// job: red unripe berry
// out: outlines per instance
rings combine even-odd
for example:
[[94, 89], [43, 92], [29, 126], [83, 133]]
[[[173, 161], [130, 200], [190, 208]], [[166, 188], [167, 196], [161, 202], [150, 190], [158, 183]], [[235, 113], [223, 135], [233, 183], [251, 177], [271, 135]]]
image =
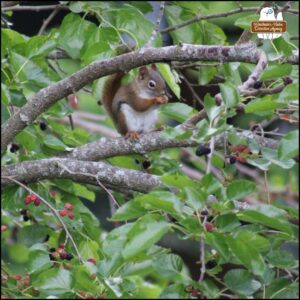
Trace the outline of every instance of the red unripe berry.
[[68, 216], [71, 220], [74, 219], [75, 215], [74, 217], [74, 213], [70, 212], [69, 211]]
[[206, 231], [211, 232], [209, 231], [213, 231], [214, 227], [214, 225], [213, 224], [208, 222], [209, 223], [205, 223], [205, 227]]
[[96, 259], [92, 258], [88, 258], [90, 259], [87, 259], [87, 261], [95, 264], [96, 263]]
[[17, 274], [13, 277], [17, 280], [19, 280], [23, 277], [19, 274]]
[[32, 194], [30, 195], [31, 201], [34, 201], [39, 198], [34, 194]]
[[51, 190], [50, 193], [51, 196], [54, 197], [55, 197], [57, 193], [55, 192], [57, 191]]
[[97, 274], [96, 273], [92, 273], [90, 276], [90, 277], [93, 281], [97, 276]]
[[1, 231], [6, 231], [8, 227], [5, 225], [1, 225]]
[[41, 204], [41, 200], [38, 198], [37, 197], [34, 201], [34, 204], [35, 206], [39, 206]]
[[65, 216], [67, 215], [67, 211], [65, 210], [60, 210], [59, 212], [60, 216], [64, 217]]
[[73, 210], [73, 205], [70, 203], [66, 203], [64, 207], [65, 207], [65, 209], [69, 210]]
[[64, 249], [65, 245], [64, 243], [61, 243], [58, 248]]
[[32, 200], [31, 199], [31, 195], [30, 195], [26, 196], [26, 197], [24, 201], [25, 206], [26, 205], [30, 204]]

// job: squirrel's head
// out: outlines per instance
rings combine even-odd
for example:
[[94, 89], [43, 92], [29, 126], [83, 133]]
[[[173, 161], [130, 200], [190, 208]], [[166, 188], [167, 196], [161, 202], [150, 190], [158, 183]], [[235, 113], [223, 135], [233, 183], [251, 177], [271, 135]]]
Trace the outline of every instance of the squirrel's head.
[[138, 77], [136, 82], [137, 82], [139, 96], [146, 99], [148, 98], [159, 97], [163, 97], [167, 98], [167, 94], [166, 85], [164, 80], [159, 72], [157, 68], [153, 63], [148, 69], [146, 66], [139, 68]]

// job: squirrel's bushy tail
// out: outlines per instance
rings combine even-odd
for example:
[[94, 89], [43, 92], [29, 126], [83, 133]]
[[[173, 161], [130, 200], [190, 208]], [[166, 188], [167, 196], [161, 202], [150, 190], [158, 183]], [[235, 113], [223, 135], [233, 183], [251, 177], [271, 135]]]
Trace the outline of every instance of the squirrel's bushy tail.
[[102, 97], [102, 103], [111, 117], [114, 119], [113, 113], [112, 110], [112, 105], [114, 97], [121, 85], [122, 78], [124, 75], [123, 71], [119, 73], [116, 73], [110, 76], [109, 77], [104, 84], [103, 88]]

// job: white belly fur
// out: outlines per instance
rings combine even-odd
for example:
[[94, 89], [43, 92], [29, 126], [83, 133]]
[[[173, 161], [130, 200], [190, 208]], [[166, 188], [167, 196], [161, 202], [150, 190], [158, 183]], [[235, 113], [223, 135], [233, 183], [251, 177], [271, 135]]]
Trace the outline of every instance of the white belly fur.
[[128, 105], [124, 103], [121, 107], [121, 111], [124, 113], [126, 121], [128, 131], [136, 131], [142, 133], [148, 132], [152, 131], [155, 127], [155, 126], [157, 119], [157, 108], [155, 107], [150, 107], [147, 111], [143, 112], [138, 112], [133, 109]]

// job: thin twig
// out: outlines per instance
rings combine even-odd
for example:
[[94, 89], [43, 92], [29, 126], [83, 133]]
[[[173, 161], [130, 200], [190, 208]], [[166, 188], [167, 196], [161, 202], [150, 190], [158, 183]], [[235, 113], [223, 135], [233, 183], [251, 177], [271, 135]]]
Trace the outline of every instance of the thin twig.
[[186, 76], [180, 76], [181, 80], [182, 78], [183, 80], [186, 84], [186, 85], [192, 94], [194, 98], [198, 101], [198, 103], [202, 105], [203, 108], [204, 104], [202, 100], [195, 91], [193, 87], [191, 86], [189, 81], [184, 77]]
[[44, 20], [43, 24], [40, 29], [38, 33], [38, 35], [42, 35], [45, 31], [51, 21], [55, 16], [61, 9], [61, 6], [56, 6], [54, 10], [52, 12], [47, 18], [48, 19]]
[[152, 33], [150, 38], [145, 47], [150, 47], [155, 39], [159, 31], [160, 24], [163, 16], [165, 4], [165, 1], [161, 1], [159, 11], [157, 18], [155, 27]]
[[[193, 18], [179, 24], [165, 28], [159, 31], [162, 33], [173, 31], [191, 24], [199, 21], [216, 18], [225, 17], [235, 14], [241, 13], [244, 12], [250, 12], [254, 11], [256, 12], [261, 9], [259, 8], [261, 7], [240, 7], [238, 8], [230, 11], [219, 13], [208, 15], [207, 16], [199, 15]], [[292, 14], [299, 14], [299, 11], [296, 9], [292, 9], [290, 8], [285, 11]]]
[[69, 7], [64, 5], [59, 4], [57, 5], [50, 5], [32, 6], [17, 6], [5, 7], [1, 8], [1, 10], [2, 12], [7, 11], [35, 11], [37, 12], [47, 10], [52, 10], [57, 8], [58, 7], [61, 9], [69, 10]]
[[95, 178], [99, 186], [103, 188], [115, 203], [118, 208], [119, 206], [119, 204], [118, 203], [111, 192], [101, 183], [97, 175], [95, 175], [90, 173], [78, 172], [74, 172], [70, 170], [64, 165], [60, 162], [57, 161], [57, 165], [59, 166], [69, 173], [69, 174], [73, 174], [82, 175]]
[[22, 183], [15, 179], [9, 176], [2, 176], [2, 178], [4, 178], [14, 182], [25, 189], [30, 193], [35, 195], [52, 211], [59, 221], [63, 227], [66, 233], [66, 234], [70, 239], [71, 243], [72, 243], [77, 255], [80, 262], [81, 262], [82, 264], [83, 260], [76, 244], [72, 236], [64, 222], [58, 212], [56, 208], [54, 207], [46, 200], [41, 196], [31, 189]]

